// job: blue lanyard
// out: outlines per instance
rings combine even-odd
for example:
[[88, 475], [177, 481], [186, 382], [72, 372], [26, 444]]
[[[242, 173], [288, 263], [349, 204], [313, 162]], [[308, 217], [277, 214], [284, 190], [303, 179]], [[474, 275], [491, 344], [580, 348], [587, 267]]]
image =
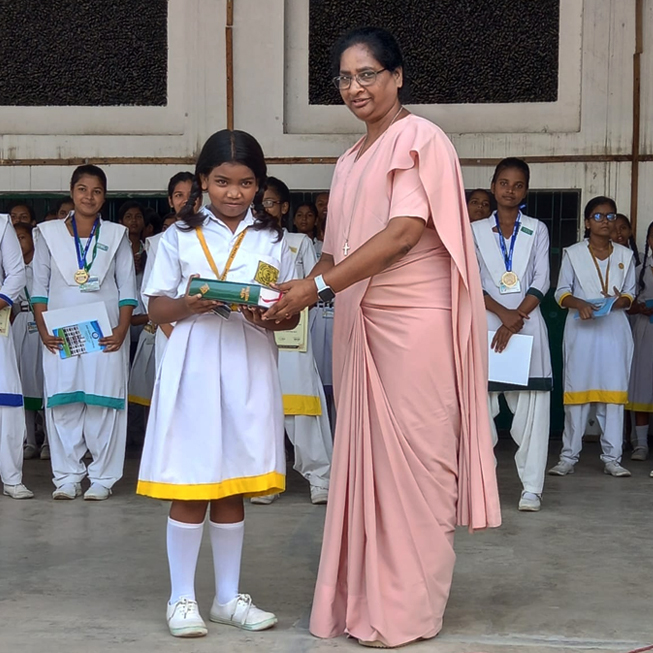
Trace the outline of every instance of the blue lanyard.
[[511, 272], [512, 268], [513, 254], [518, 233], [520, 228], [521, 217], [521, 213], [520, 211], [516, 220], [508, 251], [507, 251], [503, 234], [500, 227], [497, 212], [495, 212], [494, 215], [496, 225], [499, 238], [499, 242], [502, 252], [506, 269], [507, 272]]
[[96, 219], [93, 226], [85, 247], [82, 252], [81, 240], [79, 237], [74, 213], [71, 220], [72, 222], [72, 227], [74, 235], [79, 270], [84, 270], [88, 271], [94, 262], [97, 251], [95, 247], [93, 259], [89, 265], [86, 261], [90, 247], [99, 225], [99, 215]]

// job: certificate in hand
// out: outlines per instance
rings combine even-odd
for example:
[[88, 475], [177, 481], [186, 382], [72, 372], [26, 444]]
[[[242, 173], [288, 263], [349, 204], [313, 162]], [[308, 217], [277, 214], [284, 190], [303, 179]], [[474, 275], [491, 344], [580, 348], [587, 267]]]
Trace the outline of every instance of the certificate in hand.
[[297, 326], [293, 330], [277, 331], [274, 333], [276, 344], [280, 350], [284, 350], [297, 351], [302, 353], [306, 353], [308, 348], [308, 308], [305, 308], [300, 314], [300, 319]]
[[496, 332], [488, 332], [489, 368], [489, 381], [524, 386], [528, 385], [529, 374], [533, 343], [533, 336], [520, 334], [512, 335], [505, 350], [499, 354], [490, 347]]

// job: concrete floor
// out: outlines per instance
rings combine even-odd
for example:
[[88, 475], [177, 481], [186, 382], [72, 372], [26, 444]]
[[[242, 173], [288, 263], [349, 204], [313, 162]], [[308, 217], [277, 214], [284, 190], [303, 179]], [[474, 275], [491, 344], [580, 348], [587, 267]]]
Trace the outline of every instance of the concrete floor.
[[[280, 624], [269, 632], [251, 634], [210, 623], [208, 638], [182, 641], [168, 636], [164, 614], [169, 589], [164, 542], [167, 504], [133, 495], [138, 460], [127, 460], [126, 474], [110, 500], [102, 503], [51, 501], [48, 462], [26, 461], [25, 482], [38, 494], [33, 501], [19, 502], [0, 496], [0, 653], [174, 653], [235, 652], [293, 653], [362, 650], [352, 639], [316, 640], [307, 629], [325, 508], [310, 505], [306, 483], [292, 471], [287, 494], [272, 506], [248, 506], [241, 590], [252, 594], [257, 604], [278, 614]], [[653, 645], [653, 566], [651, 562], [653, 481], [648, 475], [652, 463], [628, 463], [634, 477], [620, 480], [603, 475], [596, 444], [588, 444], [574, 476], [546, 479], [544, 509], [538, 514], [521, 514], [516, 511], [519, 487], [512, 463], [511, 443], [500, 443], [499, 468], [504, 517], [503, 528], [471, 536], [461, 529], [457, 537], [458, 562], [443, 631], [436, 639], [409, 647], [417, 653], [491, 653], [628, 652]], [[209, 542], [204, 541], [197, 576], [198, 601], [206, 617], [213, 595], [213, 575]], [[553, 443], [552, 461], [560, 444]]]

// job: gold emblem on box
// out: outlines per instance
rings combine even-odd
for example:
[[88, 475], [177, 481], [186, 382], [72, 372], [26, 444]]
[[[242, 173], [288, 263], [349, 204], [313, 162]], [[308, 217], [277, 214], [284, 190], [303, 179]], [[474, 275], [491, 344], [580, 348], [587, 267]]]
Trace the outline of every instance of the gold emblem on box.
[[250, 293], [250, 288], [251, 287], [247, 286], [240, 290], [240, 298], [246, 302], [249, 301]]
[[199, 289], [201, 294], [204, 295], [210, 290], [210, 286], [207, 284], [203, 284]]

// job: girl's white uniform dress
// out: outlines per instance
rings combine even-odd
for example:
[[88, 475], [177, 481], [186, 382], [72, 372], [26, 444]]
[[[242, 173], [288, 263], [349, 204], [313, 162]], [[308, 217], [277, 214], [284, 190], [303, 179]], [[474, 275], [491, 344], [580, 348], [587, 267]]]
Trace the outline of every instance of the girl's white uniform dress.
[[[295, 469], [314, 486], [328, 490], [333, 447], [330, 424], [324, 391], [313, 353], [310, 332], [310, 327], [319, 308], [309, 310], [309, 332], [307, 352], [279, 350], [279, 371], [283, 396], [286, 432], [295, 449]], [[293, 261], [295, 278], [303, 279], [310, 273], [317, 262], [314, 248], [310, 239], [304, 234], [286, 232], [284, 236], [291, 252]]]
[[[633, 349], [633, 337], [625, 310], [616, 310], [603, 317], [588, 320], [574, 319], [578, 311], [570, 309], [566, 319], [563, 340], [565, 420], [561, 460], [574, 465], [578, 461], [582, 447], [582, 439], [589, 415], [591, 404], [596, 404], [597, 419], [602, 431], [601, 441], [603, 462], [620, 462], [622, 454], [624, 407], [628, 400], [628, 390]], [[591, 302], [603, 297], [600, 279], [588, 247], [589, 241], [585, 240], [564, 249], [558, 284], [555, 296], [559, 304], [569, 295]], [[614, 287], [632, 300], [636, 290], [635, 269], [632, 250], [613, 243], [613, 252], [606, 260], [598, 262], [604, 280], [609, 272], [608, 287], [610, 295]]]
[[[547, 329], [539, 305], [531, 313], [519, 334], [532, 336], [534, 340], [527, 387], [490, 382], [490, 411], [493, 418], [499, 414], [499, 396], [502, 392], [514, 417], [511, 429], [511, 437], [520, 446], [514, 458], [524, 491], [540, 495], [543, 489], [548, 451], [550, 419], [550, 392], [552, 388], [552, 370]], [[542, 301], [550, 286], [549, 235], [546, 226], [537, 219], [520, 214], [520, 226], [515, 242], [512, 270], [517, 274], [520, 284], [520, 292], [500, 294], [501, 277], [507, 271], [499, 239], [504, 237], [495, 231], [496, 221], [494, 215], [472, 223], [480, 269], [483, 292], [508, 309], [517, 309], [527, 295], [532, 295]], [[502, 324], [497, 314], [487, 311], [488, 331], [496, 331]], [[498, 440], [495, 423], [492, 418], [491, 427], [495, 445]], [[504, 239], [505, 251], [509, 251], [511, 238]]]
[[[151, 322], [143, 326], [139, 336], [137, 347], [130, 371], [128, 394], [129, 402], [144, 406], [150, 406], [156, 372], [155, 355], [156, 329]], [[138, 305], [133, 314], [142, 316], [148, 312], [142, 301], [139, 297]]]
[[[629, 384], [627, 409], [638, 412], [653, 413], [653, 324], [647, 315], [638, 314], [629, 316], [633, 334], [634, 351]], [[644, 263], [644, 274], [643, 281], [646, 287], [637, 294], [637, 301], [643, 303], [653, 300], [653, 271], [651, 266], [653, 262], [650, 257]], [[642, 266], [636, 269], [636, 279], [639, 279]]]
[[[23, 444], [25, 433], [25, 419], [21, 381], [19, 375], [15, 346], [10, 327], [7, 335], [0, 335], [0, 478], [5, 485], [16, 485], [22, 483]], [[8, 215], [0, 213], [0, 298], [11, 307], [25, 286], [26, 277], [21, 247]]]
[[25, 266], [26, 278], [26, 285], [20, 292], [14, 307], [16, 313], [12, 329], [23, 391], [25, 410], [34, 411], [42, 410], [43, 404], [42, 343], [37, 328], [31, 304], [31, 297], [33, 290], [33, 261]]
[[[80, 482], [87, 474], [91, 481], [110, 489], [123, 472], [127, 423], [127, 389], [130, 339], [128, 333], [119, 351], [91, 353], [64, 359], [43, 347], [45, 411], [55, 486]], [[48, 311], [104, 301], [112, 328], [118, 327], [121, 306], [137, 306], [134, 264], [126, 228], [101, 219], [97, 236], [97, 254], [89, 275], [99, 278], [100, 290], [93, 292], [83, 292], [73, 278], [79, 267], [74, 237], [67, 228], [70, 219], [41, 223], [35, 230], [34, 282], [32, 302], [47, 304]], [[87, 469], [82, 460], [87, 448], [93, 459]], [[92, 259], [94, 243], [89, 247], [88, 262]], [[87, 239], [81, 239], [82, 247], [86, 247]]]
[[[137, 493], [156, 498], [172, 500], [215, 500], [233, 495], [257, 496], [280, 492], [285, 489], [284, 416], [277, 361], [277, 350], [273, 332], [250, 324], [240, 312], [232, 312], [227, 320], [215, 314], [193, 315], [176, 323], [158, 369], [141, 463]], [[247, 229], [226, 280], [254, 284], [278, 276], [278, 283], [293, 279], [293, 261], [285, 240], [276, 241], [276, 232], [254, 229], [254, 218], [250, 210], [234, 233], [205, 207], [200, 210], [204, 216], [203, 233], [219, 271], [223, 271], [230, 253], [242, 231]], [[178, 223], [166, 231], [160, 241], [152, 273], [144, 290], [146, 296], [184, 297], [191, 274], [214, 279], [214, 274], [204, 254], [195, 230], [183, 230]]]

